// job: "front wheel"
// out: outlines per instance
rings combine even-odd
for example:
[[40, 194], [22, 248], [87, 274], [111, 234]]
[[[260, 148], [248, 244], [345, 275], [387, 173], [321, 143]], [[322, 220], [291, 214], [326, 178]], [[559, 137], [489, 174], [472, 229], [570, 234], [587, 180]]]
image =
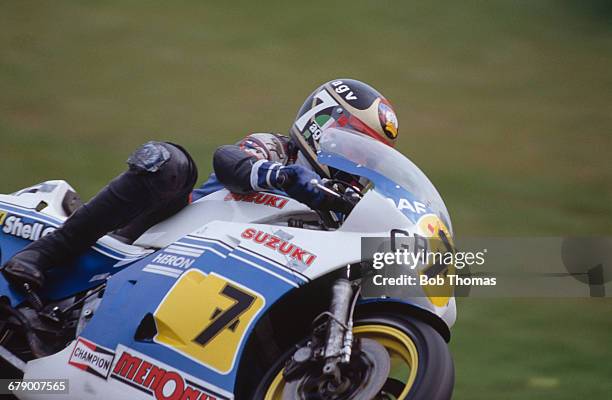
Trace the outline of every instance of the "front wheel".
[[[354, 336], [364, 342], [373, 341], [382, 346], [388, 354], [387, 364], [391, 366], [378, 369], [388, 371], [384, 385], [378, 394], [363, 396], [369, 389], [363, 385], [363, 379], [339, 395], [323, 396], [312, 389], [318, 387], [311, 383], [318, 378], [314, 373], [307, 374], [296, 381], [286, 382], [283, 376], [283, 368], [286, 362], [293, 354], [293, 350], [289, 352], [268, 371], [255, 393], [254, 398], [260, 400], [349, 400], [369, 398], [373, 400], [398, 400], [417, 399], [446, 400], [451, 398], [454, 384], [454, 365], [447, 345], [439, 334], [427, 324], [414, 319], [393, 315], [365, 317], [355, 321], [353, 330]], [[373, 372], [377, 368], [375, 356], [361, 364], [369, 365]], [[364, 378], [364, 373], [354, 374]], [[361, 356], [367, 358], [368, 354], [364, 352]]]

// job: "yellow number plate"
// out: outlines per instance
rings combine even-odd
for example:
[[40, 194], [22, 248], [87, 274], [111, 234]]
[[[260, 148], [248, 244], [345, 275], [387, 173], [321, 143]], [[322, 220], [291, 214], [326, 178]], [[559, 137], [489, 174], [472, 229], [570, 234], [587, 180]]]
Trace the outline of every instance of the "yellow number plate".
[[174, 285], [160, 304], [154, 314], [157, 330], [154, 340], [223, 374], [229, 373], [233, 367], [236, 356], [247, 329], [265, 303], [263, 296], [234, 282], [215, 274], [206, 274], [196, 268], [184, 273]]

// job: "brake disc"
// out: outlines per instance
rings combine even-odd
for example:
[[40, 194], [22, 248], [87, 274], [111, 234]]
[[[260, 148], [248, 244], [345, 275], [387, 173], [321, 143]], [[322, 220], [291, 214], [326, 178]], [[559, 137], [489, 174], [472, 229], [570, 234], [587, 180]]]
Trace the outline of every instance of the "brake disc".
[[348, 366], [348, 370], [343, 369], [343, 382], [337, 387], [332, 386], [330, 378], [321, 374], [315, 375], [307, 373], [301, 378], [286, 383], [283, 392], [282, 400], [344, 400], [373, 399], [381, 391], [387, 380], [390, 370], [390, 357], [385, 347], [372, 339], [361, 339], [360, 351], [353, 354], [353, 359]]

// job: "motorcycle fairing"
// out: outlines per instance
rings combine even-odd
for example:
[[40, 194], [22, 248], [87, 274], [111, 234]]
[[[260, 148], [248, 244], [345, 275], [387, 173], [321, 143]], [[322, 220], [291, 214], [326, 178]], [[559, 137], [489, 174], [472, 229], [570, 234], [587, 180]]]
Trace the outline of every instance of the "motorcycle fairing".
[[[452, 239], [452, 227], [446, 206], [434, 186], [416, 165], [402, 155], [405, 171], [410, 173], [411, 179], [402, 178], [404, 185], [399, 184], [366, 165], [358, 164], [335, 151], [333, 146], [328, 145], [318, 153], [318, 161], [332, 167], [368, 179], [373, 185], [358, 204], [338, 231], [361, 231], [361, 237], [371, 236], [384, 238], [389, 236], [391, 229], [398, 230], [407, 235], [418, 233], [426, 237], [435, 236], [434, 231], [424, 231], [423, 225], [431, 225], [426, 222], [435, 221]], [[425, 288], [417, 285], [412, 287], [393, 286], [379, 287], [373, 293], [376, 299], [384, 298], [388, 301], [394, 301], [420, 308], [440, 318], [449, 329], [456, 321], [456, 302], [453, 296], [435, 296], [427, 292]], [[365, 217], [374, 212], [381, 216], [373, 228], [372, 221]], [[406, 185], [407, 181], [419, 189], [418, 193], [411, 192]], [[387, 200], [386, 205], [381, 199]]]
[[[277, 210], [263, 218], [259, 209], [254, 206], [248, 217], [236, 209], [245, 205], [226, 201], [222, 192], [212, 194], [219, 206], [202, 227], [187, 235], [183, 233], [168, 240], [181, 229], [150, 229], [149, 244], [155, 243], [165, 248], [150, 255], [118, 273], [109, 281], [104, 298], [94, 317], [80, 334], [83, 339], [116, 353], [108, 378], [104, 379], [67, 364], [76, 342], [60, 353], [28, 363], [25, 378], [47, 377], [44, 371], [55, 370], [62, 376], [75, 376], [76, 397], [80, 392], [106, 399], [107, 388], [113, 394], [119, 381], [131, 398], [145, 398], [142, 391], [112, 377], [121, 356], [127, 351], [151, 362], [165, 365], [183, 376], [198, 377], [206, 381], [205, 385], [229, 393], [233, 392], [238, 365], [246, 341], [257, 321], [273, 304], [290, 291], [328, 273], [361, 259], [359, 240], [361, 236], [385, 236], [391, 227], [414, 232], [420, 219], [428, 215], [440, 215], [435, 199], [420, 195], [370, 169], [331, 152], [320, 154], [327, 158], [321, 161], [370, 179], [375, 186], [357, 205], [343, 226], [335, 231], [315, 231], [270, 225]], [[253, 312], [240, 314], [226, 324], [216, 337], [239, 332], [221, 354], [223, 360], [207, 359], [205, 353], [195, 351], [192, 342], [205, 343], [211, 335], [204, 334], [222, 315], [226, 315], [232, 303], [230, 292], [220, 293], [229, 285], [256, 299], [252, 301]], [[407, 302], [442, 318], [450, 326], [454, 320], [454, 298], [442, 307], [435, 306], [421, 293]], [[291, 257], [278, 251], [277, 244], [262, 238], [267, 234], [294, 244], [316, 257], [304, 264], [304, 256]], [[399, 207], [402, 198], [409, 202], [420, 201], [425, 205], [425, 211]], [[193, 204], [163, 224], [172, 225], [188, 214], [189, 209], [196, 210]], [[224, 303], [214, 303], [219, 310], [201, 307], [209, 298], [218, 301], [225, 296]], [[242, 217], [242, 222], [222, 221], [228, 215]], [[204, 208], [206, 197], [195, 204]], [[175, 296], [182, 292], [196, 294], [193, 296]], [[358, 228], [370, 225], [366, 233]], [[289, 203], [283, 211], [290, 215], [289, 208]], [[202, 285], [201, 290], [191, 290], [197, 285]], [[178, 320], [190, 322], [179, 326]], [[183, 260], [169, 258], [182, 255]], [[370, 218], [377, 212], [380, 218]], [[257, 237], [254, 231], [263, 233]]]
[[263, 196], [280, 200], [276, 208], [265, 202], [239, 200], [226, 189], [221, 189], [202, 198], [190, 204], [174, 215], [150, 228], [133, 243], [137, 246], [161, 248], [170, 244], [189, 233], [197, 230], [211, 222], [219, 220], [235, 222], [243, 222], [264, 223], [269, 220], [298, 215], [310, 214], [315, 213], [304, 205], [285, 196], [277, 193], [259, 193]]
[[[48, 274], [49, 283], [41, 294], [46, 298], [52, 300], [62, 299], [91, 288], [103, 283], [107, 277], [151, 252], [138, 247], [126, 245], [109, 236], [101, 239], [84, 254], [71, 264], [52, 269]], [[63, 223], [63, 219], [57, 216], [46, 215], [31, 208], [27, 208], [16, 204], [20, 197], [16, 196], [12, 204], [5, 200], [0, 200], [0, 265], [2, 265], [21, 249], [31, 241], [41, 236], [44, 231], [57, 228]], [[18, 305], [23, 299], [23, 294], [13, 289], [4, 278], [0, 276], [0, 294], [8, 298], [12, 305]], [[12, 196], [2, 196], [8, 198]]]
[[[245, 224], [215, 222], [202, 234], [193, 233], [182, 238], [166, 248], [150, 255], [115, 275], [108, 283], [104, 300], [96, 311], [95, 316], [82, 332], [81, 337], [109, 349], [116, 349], [121, 345], [139, 352], [152, 359], [158, 360], [192, 376], [203, 377], [213, 385], [229, 392], [233, 391], [240, 356], [249, 335], [258, 318], [285, 293], [308, 282], [307, 278], [259, 249], [255, 250], [239, 237]], [[230, 320], [216, 332], [215, 340], [206, 342], [202, 351], [194, 341], [229, 312], [232, 306], [240, 301], [232, 300], [231, 294], [220, 293], [227, 285], [256, 298], [251, 305], [252, 313], [245, 312]], [[253, 224], [255, 228], [265, 229], [270, 227]], [[222, 351], [211, 349], [217, 345], [222, 345]], [[186, 248], [197, 250], [188, 255], [176, 252], [191, 253]], [[181, 270], [176, 275], [172, 269]], [[182, 263], [186, 267], [173, 266]]]
[[[216, 400], [230, 400], [234, 397], [232, 393], [209, 383], [199, 377], [188, 374], [172, 365], [150, 357], [134, 349], [121, 345], [114, 350], [104, 349], [104, 363], [100, 362], [99, 353], [100, 346], [93, 342], [79, 338], [72, 344], [53, 356], [33, 360], [28, 363], [24, 379], [60, 379], [67, 380], [69, 384], [69, 391], [67, 395], [53, 396], [58, 398], [74, 400], [90, 399], [103, 400], [113, 399], [120, 400], [181, 399]], [[84, 356], [99, 357], [95, 359], [80, 360], [81, 366], [77, 367], [67, 364], [79, 360], [77, 345], [86, 344], [90, 347]], [[17, 395], [23, 400], [36, 400], [42, 397], [35, 392], [21, 392]], [[97, 361], [98, 374], [92, 373], [86, 365]], [[148, 379], [141, 371], [152, 373], [152, 379]]]
[[[237, 362], [240, 358], [245, 341], [259, 317], [282, 296], [295, 288], [344, 265], [359, 261], [361, 257], [359, 240], [363, 232], [331, 231], [314, 231], [261, 224], [215, 221], [176, 241], [165, 249], [158, 251], [118, 274], [109, 283], [104, 301], [96, 312], [96, 316], [83, 332], [81, 336], [108, 348], [116, 348], [121, 344], [194, 376], [205, 377], [208, 382], [227, 391], [233, 391], [237, 370]], [[188, 336], [183, 332], [172, 332], [171, 326], [178, 325], [163, 320], [173, 312], [158, 313], [164, 308], [169, 295], [185, 276], [190, 274], [221, 279], [230, 284], [242, 287], [262, 298], [256, 313], [250, 316], [239, 340], [226, 349], [226, 355], [231, 358], [230, 368], [219, 369], [214, 360], [203, 360], [205, 352], [198, 355], [189, 348], [196, 337], [210, 326], [201, 326]], [[390, 227], [414, 229], [419, 218], [425, 215], [438, 215], [431, 209], [417, 210], [410, 214], [396, 206], [401, 198], [417, 201], [414, 195], [374, 171], [358, 166], [337, 155], [329, 155], [325, 161], [346, 169], [357, 171], [375, 183], [375, 189], [360, 202], [349, 218], [362, 218], [360, 209], [375, 203], [379, 210], [394, 216], [383, 227], [379, 221], [369, 234], [375, 236], [386, 235]], [[266, 234], [286, 238], [317, 256], [310, 266], [294, 265], [289, 258], [278, 253], [263, 238]], [[203, 252], [196, 254], [186, 270], [160, 264], [166, 255], [171, 257], [173, 249], [185, 252], [185, 248], [199, 248]], [[442, 307], [435, 307], [422, 292], [411, 304], [437, 315], [454, 314], [454, 300]], [[138, 339], [133, 336], [145, 322], [147, 315], [153, 315], [156, 333], [145, 339]], [[195, 319], [189, 313], [197, 310], [198, 304], [186, 304], [183, 308], [175, 306], [174, 311], [187, 321]], [[262, 232], [259, 243], [253, 239], [254, 232]], [[209, 292], [210, 297], [217, 297], [218, 293]], [[385, 199], [396, 200], [394, 205]]]

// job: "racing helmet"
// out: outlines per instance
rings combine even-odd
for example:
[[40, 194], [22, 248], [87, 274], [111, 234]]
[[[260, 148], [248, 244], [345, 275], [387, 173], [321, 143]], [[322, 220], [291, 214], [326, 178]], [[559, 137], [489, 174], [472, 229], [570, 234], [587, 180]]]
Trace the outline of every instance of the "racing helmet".
[[387, 99], [371, 86], [357, 80], [349, 79], [335, 79], [320, 86], [306, 99], [299, 111], [291, 128], [290, 133], [293, 142], [297, 145], [301, 154], [315, 171], [323, 178], [333, 178], [334, 171], [317, 161], [317, 153], [319, 149], [319, 141], [325, 129], [333, 127], [345, 128], [355, 132], [372, 138], [390, 146], [394, 148], [398, 134], [398, 122], [395, 112]]

